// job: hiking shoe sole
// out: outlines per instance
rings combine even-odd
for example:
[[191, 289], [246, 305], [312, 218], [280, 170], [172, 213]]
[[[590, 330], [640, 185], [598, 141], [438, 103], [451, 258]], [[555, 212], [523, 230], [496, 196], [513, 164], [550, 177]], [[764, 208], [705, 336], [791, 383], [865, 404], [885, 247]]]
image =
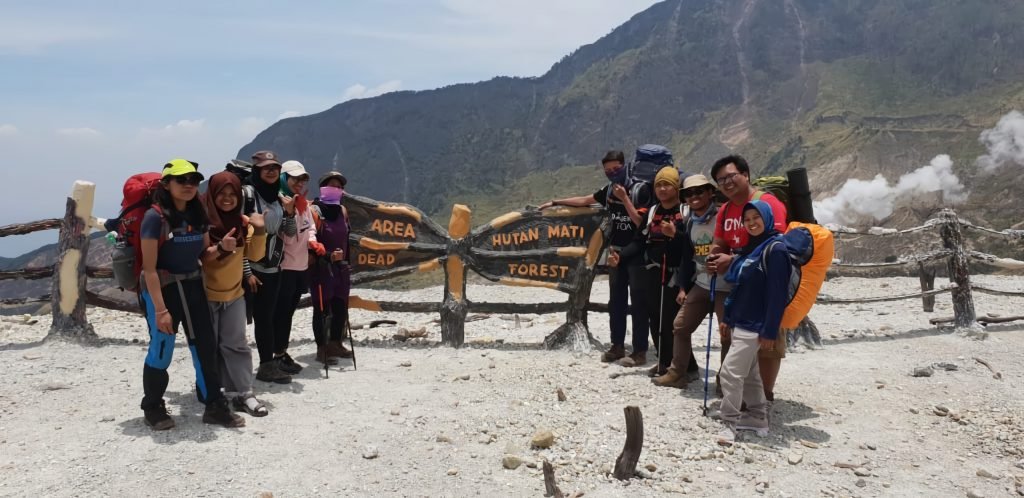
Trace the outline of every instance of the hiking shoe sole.
[[172, 418], [167, 418], [169, 419], [159, 421], [155, 423], [152, 423], [148, 420], [145, 421], [146, 425], [150, 427], [155, 431], [163, 431], [171, 429], [175, 427], [175, 423]]

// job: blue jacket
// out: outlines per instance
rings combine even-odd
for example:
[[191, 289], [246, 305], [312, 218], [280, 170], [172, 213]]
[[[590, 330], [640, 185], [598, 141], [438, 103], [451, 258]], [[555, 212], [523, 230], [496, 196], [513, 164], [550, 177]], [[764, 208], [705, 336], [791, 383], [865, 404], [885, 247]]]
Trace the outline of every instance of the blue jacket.
[[[742, 328], [759, 334], [760, 338], [768, 340], [777, 340], [779, 327], [787, 302], [791, 269], [792, 263], [784, 242], [778, 240], [779, 235], [775, 235], [745, 256], [738, 256], [732, 263], [727, 280], [735, 275], [734, 287], [725, 303], [724, 321], [729, 326]], [[773, 218], [769, 206], [759, 201], [748, 203], [747, 207], [756, 207], [761, 214], [766, 226], [772, 226]]]

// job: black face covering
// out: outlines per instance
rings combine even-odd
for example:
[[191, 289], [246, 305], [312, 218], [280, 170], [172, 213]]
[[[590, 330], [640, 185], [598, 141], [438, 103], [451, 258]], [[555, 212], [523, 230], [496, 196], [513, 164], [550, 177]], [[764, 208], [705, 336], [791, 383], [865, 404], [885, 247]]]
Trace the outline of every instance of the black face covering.
[[249, 179], [258, 195], [267, 203], [271, 203], [278, 202], [280, 179], [275, 179], [274, 183], [266, 183], [261, 177], [260, 173], [261, 169], [254, 167], [252, 173]]

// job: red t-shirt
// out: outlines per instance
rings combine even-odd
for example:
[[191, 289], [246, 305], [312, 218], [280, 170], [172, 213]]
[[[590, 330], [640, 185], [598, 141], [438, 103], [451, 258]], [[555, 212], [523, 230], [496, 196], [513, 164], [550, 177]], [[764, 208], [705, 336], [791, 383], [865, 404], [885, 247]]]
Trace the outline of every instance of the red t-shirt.
[[[724, 239], [728, 246], [734, 251], [747, 245], [749, 235], [742, 222], [742, 216], [743, 206], [738, 206], [729, 201], [718, 211], [713, 238]], [[758, 200], [764, 201], [770, 206], [774, 219], [774, 228], [780, 232], [785, 232], [787, 228], [787, 213], [785, 205], [772, 194], [764, 192]], [[755, 200], [753, 195], [750, 200]]]

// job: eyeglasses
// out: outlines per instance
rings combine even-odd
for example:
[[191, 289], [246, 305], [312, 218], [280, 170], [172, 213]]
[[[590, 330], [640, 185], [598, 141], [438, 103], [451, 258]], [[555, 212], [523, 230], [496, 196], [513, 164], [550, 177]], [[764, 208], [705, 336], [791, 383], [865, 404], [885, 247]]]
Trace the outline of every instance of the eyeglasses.
[[684, 189], [681, 193], [682, 198], [687, 198], [696, 196], [700, 195], [706, 191], [702, 188], [691, 188], [689, 189]]
[[735, 172], [728, 174], [721, 177], [715, 178], [716, 183], [720, 185], [733, 182], [735, 177], [741, 174], [738, 172]]
[[186, 174], [188, 175], [174, 176], [172, 177], [173, 181], [181, 185], [197, 186], [201, 183], [202, 179], [201, 175], [195, 174]]

